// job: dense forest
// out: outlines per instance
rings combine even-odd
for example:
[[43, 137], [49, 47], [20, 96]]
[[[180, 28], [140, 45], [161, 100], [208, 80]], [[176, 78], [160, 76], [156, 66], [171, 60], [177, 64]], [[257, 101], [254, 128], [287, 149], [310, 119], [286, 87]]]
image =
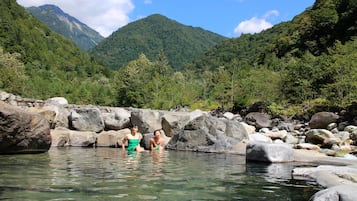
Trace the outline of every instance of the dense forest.
[[71, 103], [85, 104], [89, 103], [98, 104], [111, 104], [111, 91], [110, 78], [112, 74], [110, 70], [94, 61], [87, 53], [83, 52], [69, 40], [58, 34], [50, 30], [46, 25], [39, 21], [22, 7], [17, 4], [15, 0], [2, 0], [0, 4], [0, 89], [29, 98], [45, 99], [56, 96], [61, 96], [66, 97]]
[[160, 109], [169, 109], [178, 105], [188, 106], [192, 109], [210, 110], [219, 107], [228, 110], [238, 110], [258, 101], [268, 102], [271, 110], [277, 114], [292, 115], [301, 112], [306, 105], [319, 104], [330, 106], [346, 106], [357, 100], [357, 20], [357, 2], [353, 0], [318, 0], [309, 8], [289, 22], [284, 22], [258, 34], [245, 34], [237, 38], [225, 39], [207, 51], [204, 55], [193, 62], [187, 61], [181, 70], [163, 49], [159, 48], [155, 56], [142, 53], [120, 68], [115, 70], [101, 64], [92, 56], [80, 50], [68, 40], [50, 30], [21, 7], [16, 4], [15, 0], [0, 1], [1, 26], [0, 31], [0, 89], [26, 97], [39, 98], [43, 99], [55, 96], [65, 96], [71, 103], [134, 107]]
[[138, 58], [140, 54], [144, 53], [149, 60], [154, 60], [160, 52], [165, 52], [165, 54], [171, 67], [176, 70], [182, 70], [184, 64], [191, 62], [201, 56], [210, 48], [225, 38], [225, 37], [219, 35], [196, 27], [186, 26], [159, 14], [154, 14], [144, 18], [133, 22], [119, 29], [94, 48], [90, 50], [91, 55], [96, 57], [106, 65], [114, 69], [118, 69], [128, 64], [129, 62]]

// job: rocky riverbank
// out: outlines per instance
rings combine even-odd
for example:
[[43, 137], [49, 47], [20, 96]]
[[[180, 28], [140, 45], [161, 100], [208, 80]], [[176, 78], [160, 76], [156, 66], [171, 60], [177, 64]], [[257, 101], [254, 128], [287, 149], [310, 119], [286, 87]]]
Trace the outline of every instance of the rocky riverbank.
[[[23, 153], [40, 152], [49, 147], [75, 146], [86, 147], [90, 146], [103, 147], [120, 147], [122, 138], [129, 132], [128, 127], [133, 124], [138, 125], [139, 131], [143, 136], [142, 146], [148, 149], [150, 139], [154, 130], [162, 128], [162, 136], [167, 143], [166, 148], [172, 150], [239, 154], [246, 155], [247, 161], [282, 162], [298, 161], [321, 166], [308, 168], [296, 168], [292, 174], [296, 177], [302, 176], [314, 178], [320, 184], [326, 187], [326, 190], [318, 193], [312, 200], [322, 200], [326, 197], [330, 198], [341, 197], [345, 200], [355, 200], [350, 190], [357, 191], [356, 185], [357, 177], [355, 160], [332, 157], [350, 153], [349, 157], [353, 158], [357, 137], [357, 127], [353, 121], [349, 121], [337, 114], [330, 112], [320, 112], [312, 115], [308, 122], [275, 118], [260, 110], [250, 111], [244, 116], [227, 112], [218, 115], [211, 112], [205, 112], [197, 110], [191, 112], [154, 110], [146, 109], [109, 107], [69, 104], [65, 98], [53, 98], [46, 100], [25, 99], [5, 92], [0, 91], [0, 121], [1, 138], [0, 147], [1, 153]], [[31, 138], [23, 136], [32, 135], [36, 132], [36, 137]], [[40, 116], [47, 121], [36, 121]], [[356, 117], [347, 117], [352, 120]], [[25, 115], [27, 120], [22, 120]], [[14, 114], [8, 111], [16, 111]]]

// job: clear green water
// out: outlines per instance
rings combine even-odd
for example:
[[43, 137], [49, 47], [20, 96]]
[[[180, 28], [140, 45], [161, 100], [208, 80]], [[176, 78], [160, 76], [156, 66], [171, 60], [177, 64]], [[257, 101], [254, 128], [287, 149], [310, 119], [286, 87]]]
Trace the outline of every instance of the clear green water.
[[258, 163], [250, 163], [246, 164], [243, 156], [232, 155], [166, 151], [162, 153], [156, 152], [152, 153], [148, 152], [134, 155], [122, 154], [121, 149], [107, 148], [88, 149], [80, 148], [52, 148], [48, 153], [33, 155], [0, 155], [0, 200], [49, 200], [53, 201], [74, 200], [83, 200], [88, 201], [99, 200], [199, 200], [308, 200], [317, 190], [315, 185], [306, 181], [299, 181], [291, 179], [290, 173], [294, 164], [274, 164], [270, 165]]

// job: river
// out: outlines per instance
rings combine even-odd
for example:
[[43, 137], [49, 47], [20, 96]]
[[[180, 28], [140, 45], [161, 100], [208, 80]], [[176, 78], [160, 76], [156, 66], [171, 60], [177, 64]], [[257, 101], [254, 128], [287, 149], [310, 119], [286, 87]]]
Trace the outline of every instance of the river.
[[0, 200], [42, 201], [86, 200], [84, 201], [113, 200], [161, 200], [165, 201], [174, 200], [264, 200], [285, 201], [292, 200], [296, 201], [307, 200], [318, 190], [318, 186], [313, 181], [303, 180], [295, 180], [291, 178], [291, 170], [298, 164], [288, 163], [280, 164], [246, 163], [244, 156], [234, 155], [168, 151], [131, 154], [123, 153], [120, 149], [110, 148], [51, 148], [48, 153], [39, 154], [11, 155], [0, 155]]

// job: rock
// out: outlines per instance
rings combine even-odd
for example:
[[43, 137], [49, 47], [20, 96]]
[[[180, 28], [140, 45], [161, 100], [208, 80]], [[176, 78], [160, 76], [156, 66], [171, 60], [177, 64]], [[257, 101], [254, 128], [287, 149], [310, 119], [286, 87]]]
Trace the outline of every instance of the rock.
[[140, 133], [150, 133], [157, 129], [161, 129], [162, 128], [161, 123], [161, 114], [158, 110], [142, 109], [136, 109], [131, 112], [131, 122], [133, 125], [137, 125]]
[[352, 132], [357, 130], [357, 126], [351, 125], [347, 126], [344, 128], [344, 131], [351, 133], [352, 133]]
[[224, 119], [220, 119], [215, 117], [204, 115], [206, 116], [201, 116], [187, 123], [185, 127], [178, 134], [174, 135], [166, 146], [166, 148], [176, 150], [190, 151], [209, 152], [234, 152], [235, 147], [238, 143], [244, 139], [248, 139], [248, 134], [244, 126], [240, 123], [236, 121]]
[[275, 132], [273, 131], [265, 130], [264, 135], [272, 139], [272, 140], [279, 139], [285, 139], [287, 135], [287, 131], [284, 130], [280, 131], [275, 131]]
[[52, 143], [51, 146], [54, 147], [60, 147], [69, 146], [70, 139], [70, 135], [69, 134], [70, 130], [66, 128], [62, 128], [60, 127], [53, 130], [51, 130]]
[[102, 115], [106, 131], [107, 130], [118, 130], [130, 127], [130, 121], [131, 113], [125, 109], [123, 108], [108, 108], [108, 112], [102, 112]]
[[328, 124], [326, 128], [326, 129], [331, 131], [336, 128], [337, 128], [338, 124], [337, 126], [337, 123], [333, 122], [333, 123]]
[[0, 91], [0, 101], [4, 101], [8, 99], [9, 98], [11, 94], [8, 93], [1, 90]]
[[270, 116], [267, 114], [266, 113], [252, 112], [253, 113], [249, 113], [245, 118], [246, 123], [250, 125], [254, 126], [258, 129], [265, 128], [271, 128], [272, 126], [272, 122]]
[[299, 143], [299, 139], [298, 138], [294, 136], [289, 133], [288, 133], [284, 139], [284, 142], [288, 144], [297, 144]]
[[68, 102], [66, 98], [62, 97], [52, 97], [54, 98], [47, 99], [45, 102], [45, 106], [60, 105], [68, 105]]
[[355, 184], [352, 184], [348, 185], [340, 185], [336, 186], [323, 190], [320, 191], [314, 194], [312, 198], [309, 200], [316, 201], [356, 201], [357, 199], [357, 194], [354, 192], [357, 192], [357, 185]]
[[312, 116], [310, 121], [309, 122], [309, 127], [313, 129], [326, 129], [328, 125], [332, 123], [336, 123], [339, 118], [339, 116], [331, 112], [318, 112]]
[[207, 113], [201, 112], [203, 111], [196, 109], [198, 110], [195, 110], [189, 113], [190, 117], [190, 121], [197, 118], [202, 116], [206, 114]]
[[333, 146], [331, 145], [337, 144], [337, 145], [343, 142], [329, 131], [324, 129], [312, 129], [305, 133], [306, 137], [305, 141], [314, 144], [320, 144], [322, 148], [323, 147], [330, 148]]
[[276, 162], [289, 162], [294, 160], [293, 157], [294, 153], [292, 147], [286, 144], [277, 144], [261, 142], [251, 142], [247, 144], [246, 153], [246, 160], [251, 161], [257, 161], [273, 163]]
[[179, 133], [190, 120], [190, 114], [186, 112], [164, 112], [162, 117], [162, 121], [161, 122], [162, 128], [167, 136], [170, 137], [171, 137], [176, 134]]
[[70, 131], [69, 134], [70, 139], [69, 144], [70, 146], [77, 147], [90, 147], [95, 145], [97, 133], [90, 131]]
[[104, 128], [104, 123], [102, 117], [101, 119], [101, 114], [99, 109], [97, 108], [91, 108], [88, 107], [84, 108], [74, 108], [71, 112], [69, 118], [69, 122], [70, 126], [68, 126], [72, 129], [80, 131], [90, 131], [98, 133], [102, 131]]
[[268, 137], [263, 134], [259, 133], [253, 133], [255, 134], [250, 134], [249, 137], [249, 141], [254, 142], [267, 142], [271, 143], [273, 142], [271, 138]]
[[53, 129], [55, 128], [55, 121], [56, 113], [55, 111], [44, 108], [36, 108], [33, 107], [29, 108], [29, 111], [35, 113], [37, 113], [44, 117], [49, 123], [50, 124], [50, 128]]
[[97, 135], [97, 137], [96, 146], [101, 147], [117, 147], [121, 146], [121, 142], [122, 140], [125, 136], [126, 135], [131, 133], [130, 129], [126, 128], [128, 129], [124, 129], [116, 131], [110, 130], [112, 131], [103, 131]]
[[223, 115], [223, 117], [229, 120], [232, 120], [234, 118], [234, 114], [230, 112], [225, 112]]
[[329, 149], [321, 149], [320, 152], [326, 154], [328, 156], [336, 156], [337, 152], [335, 150]]
[[269, 107], [269, 103], [268, 102], [260, 101], [258, 102], [256, 102], [251, 105], [247, 108], [247, 113], [255, 112], [262, 113], [269, 113], [270, 111]]
[[294, 145], [294, 148], [297, 149], [313, 150], [315, 150], [320, 151], [320, 147], [316, 145], [308, 143], [302, 143]]
[[54, 139], [54, 146], [62, 147], [63, 146], [84, 147], [89, 147], [94, 145], [96, 141], [97, 136], [95, 132], [87, 131], [77, 131], [71, 130], [64, 128], [57, 128], [59, 129], [52, 130], [51, 133]]
[[[42, 114], [44, 114], [46, 119], [50, 122], [51, 126], [51, 129], [59, 128], [62, 127], [69, 128], [69, 123], [68, 119], [70, 114], [69, 110], [61, 105], [49, 105], [44, 107], [36, 108], [33, 107], [29, 110]], [[51, 116], [46, 116], [49, 115]]]
[[40, 115], [35, 113], [27, 112], [19, 108], [5, 103], [0, 100], [0, 154], [9, 154], [32, 153], [36, 153], [47, 152], [51, 145], [50, 125], [48, 121]]

